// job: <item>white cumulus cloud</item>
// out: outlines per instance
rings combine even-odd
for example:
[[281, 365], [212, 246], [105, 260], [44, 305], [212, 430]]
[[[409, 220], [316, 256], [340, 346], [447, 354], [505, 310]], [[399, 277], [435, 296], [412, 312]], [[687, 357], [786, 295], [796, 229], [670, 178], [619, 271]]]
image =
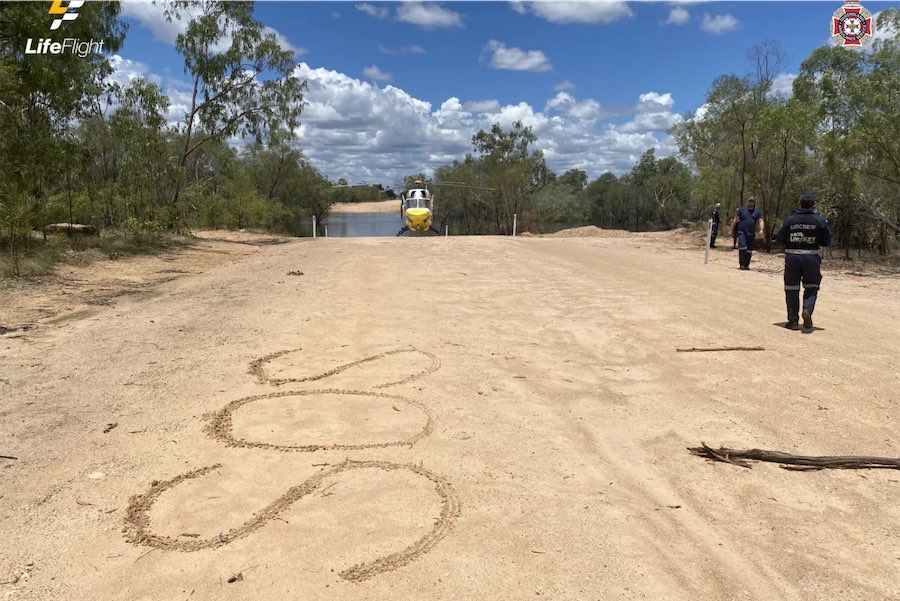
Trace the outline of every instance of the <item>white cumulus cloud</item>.
[[627, 133], [646, 132], [666, 132], [675, 124], [684, 120], [681, 116], [673, 112], [674, 100], [670, 92], [662, 94], [652, 91], [640, 95], [637, 104], [634, 108], [635, 115], [633, 119], [618, 127], [618, 131]]
[[434, 28], [461, 27], [463, 23], [460, 14], [437, 5], [438, 4], [410, 1], [400, 3], [396, 10], [396, 16], [399, 21], [406, 22], [428, 29]]
[[793, 83], [797, 76], [797, 74], [791, 73], [779, 73], [774, 79], [772, 83], [772, 87], [769, 94], [773, 96], [787, 98], [793, 95]]
[[[542, 111], [525, 102], [502, 104], [497, 99], [449, 97], [436, 107], [389, 83], [381, 87], [374, 81], [355, 78], [337, 71], [301, 63], [295, 69], [295, 75], [309, 83], [298, 133], [300, 147], [314, 166], [333, 179], [344, 177], [351, 181], [379, 182], [392, 187], [410, 173], [429, 173], [473, 151], [471, 137], [481, 129], [488, 130], [494, 122], [507, 129], [517, 120], [532, 128], [538, 139], [535, 146], [544, 152], [549, 166], [559, 174], [569, 169], [584, 169], [592, 179], [604, 171], [627, 172], [648, 148], [655, 148], [659, 157], [677, 152], [676, 146], [665, 130], [681, 118], [673, 113], [674, 99], [670, 93], [651, 91], [640, 95], [626, 111], [632, 120], [619, 124], [611, 123], [608, 118], [626, 116], [622, 111], [610, 112], [594, 99], [579, 99], [563, 89], [546, 100]], [[139, 75], [159, 83], [172, 102], [168, 117], [171, 124], [182, 123], [190, 102], [191, 88], [183, 81], [160, 78], [141, 63], [118, 56], [113, 58], [113, 80], [126, 83]], [[231, 144], [240, 145], [240, 140], [229, 140]]]
[[671, 93], [660, 94], [656, 92], [649, 92], [640, 95], [638, 104], [636, 108], [637, 112], [662, 112], [671, 111], [674, 104], [674, 100]]
[[680, 6], [675, 6], [670, 9], [669, 15], [665, 23], [666, 24], [682, 25], [689, 21], [690, 17], [689, 11]]
[[390, 11], [387, 7], [378, 6], [368, 3], [360, 3], [355, 5], [356, 9], [376, 18], [383, 19], [387, 17]]
[[144, 27], [150, 30], [156, 40], [174, 45], [178, 35], [186, 30], [187, 22], [183, 20], [176, 20], [168, 21], [165, 16], [163, 6], [149, 2], [121, 2], [121, 16], [135, 19]]
[[418, 45], [413, 45], [409, 46], [401, 47], [393, 49], [383, 46], [379, 46], [379, 51], [383, 54], [389, 55], [406, 54], [426, 54], [424, 48]]
[[508, 47], [504, 44], [495, 40], [490, 40], [484, 49], [491, 55], [490, 63], [493, 68], [518, 71], [533, 71], [538, 72], [551, 70], [552, 66], [549, 60], [543, 52], [538, 50], [531, 50], [527, 51], [514, 47]]
[[552, 99], [547, 102], [545, 109], [548, 111], [553, 109], [566, 116], [576, 119], [591, 121], [598, 119], [601, 114], [601, 108], [600, 103], [595, 100], [591, 99], [584, 101], [578, 101], [571, 95], [564, 91], [560, 91]]
[[[122, 16], [137, 20], [139, 24], [153, 33], [155, 40], [174, 45], [179, 34], [186, 32], [189, 16], [185, 15], [180, 19], [167, 20], [162, 4], [147, 2], [120, 2]], [[263, 26], [263, 34], [274, 34], [277, 41], [282, 48], [290, 51], [296, 55], [306, 54], [306, 49], [291, 43], [286, 36], [273, 28], [268, 26]], [[213, 48], [216, 51], [225, 51], [231, 44], [231, 39], [227, 36], [222, 42]]]
[[340, 177], [391, 184], [411, 173], [430, 172], [472, 151], [471, 138], [480, 129], [489, 129], [494, 122], [507, 129], [517, 120], [531, 127], [538, 138], [536, 147], [544, 151], [550, 168], [559, 173], [572, 168], [584, 169], [592, 178], [607, 170], [620, 173], [628, 170], [648, 148], [656, 148], [660, 157], [678, 151], [665, 130], [681, 118], [672, 112], [674, 101], [670, 93], [650, 92], [641, 95], [631, 107], [632, 120], [620, 125], [604, 122], [604, 108], [594, 99], [577, 99], [567, 92], [558, 93], [547, 101], [542, 112], [525, 101], [503, 105], [494, 99], [464, 101], [456, 97], [448, 98], [437, 108], [391, 85], [381, 88], [338, 72], [301, 63], [296, 74], [309, 82], [302, 122], [300, 146], [316, 167], [333, 178]]
[[276, 40], [281, 48], [285, 50], [289, 50], [296, 56], [304, 55], [308, 52], [305, 48], [292, 44], [285, 35], [274, 29], [268, 26], [263, 26], [263, 34], [274, 34]]
[[737, 18], [729, 14], [712, 16], [706, 13], [701, 20], [701, 29], [709, 34], [718, 36], [740, 28], [741, 23]]
[[522, 14], [528, 11], [545, 20], [556, 23], [609, 23], [633, 16], [632, 11], [624, 0], [619, 2], [593, 1], [555, 0], [551, 1], [521, 2], [510, 3], [513, 10]]
[[524, 1], [520, 0], [510, 0], [509, 4], [513, 11], [517, 13], [522, 15], [527, 14], [528, 10], [527, 11], [527, 6]]
[[496, 113], [500, 111], [501, 106], [498, 100], [494, 99], [487, 100], [482, 100], [470, 101], [462, 105], [463, 110], [473, 113]]
[[373, 80], [378, 81], [391, 81], [393, 78], [392, 74], [384, 72], [376, 65], [372, 65], [364, 68], [363, 72], [366, 77]]
[[128, 86], [135, 78], [144, 78], [160, 86], [162, 79], [157, 75], [149, 73], [148, 66], [140, 62], [124, 58], [118, 55], [114, 55], [108, 60], [113, 71], [108, 78], [108, 81], [119, 84], [123, 88]]

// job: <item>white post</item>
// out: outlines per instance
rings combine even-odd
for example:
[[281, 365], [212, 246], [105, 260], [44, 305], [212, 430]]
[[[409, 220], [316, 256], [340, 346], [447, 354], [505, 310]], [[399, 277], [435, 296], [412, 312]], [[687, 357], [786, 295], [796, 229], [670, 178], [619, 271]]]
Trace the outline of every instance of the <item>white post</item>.
[[704, 264], [708, 264], [709, 250], [711, 239], [713, 224], [712, 218], [708, 220], [708, 229], [705, 241], [705, 245]]
[[312, 220], [313, 238], [315, 238], [317, 237], [316, 226], [316, 217], [314, 216], [313, 215]]
[[513, 231], [512, 235], [515, 237], [517, 232], [517, 216], [518, 215], [514, 214]]
[[324, 233], [326, 238], [328, 238], [328, 227], [327, 225], [328, 224], [324, 225]]
[[449, 236], [449, 225], [447, 224], [445, 224], [445, 237], [448, 236]]

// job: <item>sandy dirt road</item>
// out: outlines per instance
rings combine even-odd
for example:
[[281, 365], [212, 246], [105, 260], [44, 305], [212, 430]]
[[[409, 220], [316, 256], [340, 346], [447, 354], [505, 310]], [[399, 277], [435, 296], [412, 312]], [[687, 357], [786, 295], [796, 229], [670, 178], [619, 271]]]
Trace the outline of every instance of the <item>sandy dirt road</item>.
[[[311, 599], [358, 600], [809, 600], [876, 601], [900, 598], [900, 471], [788, 472], [768, 463], [746, 469], [691, 457], [684, 448], [700, 443], [800, 453], [900, 456], [900, 376], [897, 369], [900, 287], [897, 279], [826, 274], [813, 334], [776, 327], [784, 318], [778, 259], [760, 258], [751, 272], [738, 271], [733, 253], [718, 251], [704, 268], [700, 251], [677, 248], [658, 236], [575, 239], [447, 238], [299, 240], [272, 246], [156, 286], [152, 295], [126, 297], [12, 339], [0, 338], [0, 454], [18, 458], [0, 461], [0, 593], [4, 599], [115, 600]], [[676, 353], [676, 347], [764, 346], [764, 352]]]

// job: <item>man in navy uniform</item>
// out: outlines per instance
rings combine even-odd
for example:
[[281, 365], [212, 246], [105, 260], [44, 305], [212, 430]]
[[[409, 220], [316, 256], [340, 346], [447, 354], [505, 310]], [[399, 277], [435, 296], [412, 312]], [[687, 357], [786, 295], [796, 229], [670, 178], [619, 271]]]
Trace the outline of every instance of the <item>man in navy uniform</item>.
[[746, 206], [738, 209], [732, 223], [732, 234], [737, 234], [737, 244], [739, 251], [739, 266], [741, 270], [748, 270], [755, 244], [757, 226], [761, 234], [764, 230], [764, 222], [762, 212], [756, 208], [755, 198], [749, 197]]
[[797, 330], [801, 312], [799, 291], [802, 283], [804, 289], [802, 313], [803, 329], [809, 331], [813, 328], [812, 316], [817, 298], [817, 294], [822, 278], [820, 269], [821, 263], [820, 247], [831, 245], [832, 236], [827, 220], [815, 212], [815, 195], [809, 191], [800, 194], [799, 207], [785, 219], [777, 235], [777, 240], [785, 246], [784, 286], [787, 309], [787, 322], [784, 327]]
[[710, 248], [716, 248], [716, 240], [718, 231], [720, 224], [720, 212], [719, 214], [720, 203], [715, 203], [711, 216], [712, 226], [710, 242]]

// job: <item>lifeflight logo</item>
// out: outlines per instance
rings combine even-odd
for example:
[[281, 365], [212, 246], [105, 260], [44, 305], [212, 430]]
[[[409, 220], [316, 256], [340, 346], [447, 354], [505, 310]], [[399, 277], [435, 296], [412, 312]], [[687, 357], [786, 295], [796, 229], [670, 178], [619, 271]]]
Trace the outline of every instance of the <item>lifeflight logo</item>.
[[[25, 54], [38, 55], [58, 55], [68, 53], [84, 58], [94, 52], [99, 53], [103, 52], [104, 41], [97, 42], [93, 40], [87, 41], [74, 38], [66, 38], [61, 41], [56, 41], [49, 38], [43, 38], [37, 39], [29, 38], [26, 43]], [[83, 6], [86, 0], [54, 0], [48, 12], [49, 15], [55, 16], [50, 26], [51, 31], [59, 29], [63, 22], [76, 20], [79, 15], [77, 10]]]
[[64, 21], [72, 21], [78, 18], [77, 10], [85, 4], [85, 0], [54, 0], [48, 12], [51, 15], [62, 15], [54, 19], [50, 27], [51, 31], [58, 29]]
[[74, 54], [81, 58], [85, 58], [93, 52], [100, 53], [103, 51], [103, 40], [98, 42], [93, 40], [87, 41], [81, 40], [74, 38], [66, 38], [60, 42], [47, 38], [43, 38], [39, 39], [35, 42], [34, 38], [29, 38], [26, 43], [25, 54], [45, 55], [46, 54], [56, 55], [68, 53]]

